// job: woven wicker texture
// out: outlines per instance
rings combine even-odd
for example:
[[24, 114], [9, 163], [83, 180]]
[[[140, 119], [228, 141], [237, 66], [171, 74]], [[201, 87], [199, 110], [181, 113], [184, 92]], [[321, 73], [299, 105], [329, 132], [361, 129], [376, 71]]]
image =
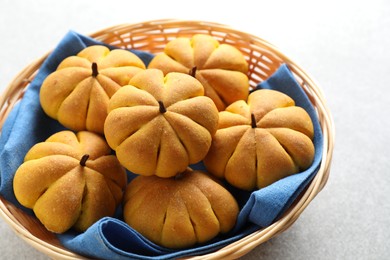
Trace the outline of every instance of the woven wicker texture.
[[[180, 36], [189, 37], [197, 33], [210, 34], [222, 43], [227, 43], [234, 46], [243, 53], [249, 64], [249, 76], [251, 88], [255, 87], [258, 83], [264, 80], [277, 70], [282, 63], [288, 64], [291, 70], [317, 111], [324, 138], [322, 161], [319, 171], [308, 186], [295, 202], [279, 220], [268, 227], [257, 231], [215, 252], [210, 253], [206, 255], [189, 257], [188, 259], [217, 259], [238, 258], [246, 254], [254, 248], [281, 233], [292, 225], [308, 205], [326, 184], [329, 175], [332, 157], [334, 140], [334, 129], [332, 117], [320, 88], [312, 78], [306, 72], [274, 46], [266, 41], [256, 36], [236, 30], [224, 25], [200, 21], [162, 20], [133, 24], [123, 24], [107, 28], [89, 35], [94, 38], [103, 42], [123, 48], [131, 48], [156, 53], [162, 52], [166, 43]], [[0, 197], [0, 214], [13, 229], [15, 233], [36, 249], [55, 259], [86, 259], [63, 247], [54, 235], [46, 230], [35, 218], [28, 215], [7, 201]], [[5, 119], [14, 105], [23, 95], [24, 91], [49, 53], [24, 68], [13, 80], [0, 97], [0, 127], [2, 127]]]

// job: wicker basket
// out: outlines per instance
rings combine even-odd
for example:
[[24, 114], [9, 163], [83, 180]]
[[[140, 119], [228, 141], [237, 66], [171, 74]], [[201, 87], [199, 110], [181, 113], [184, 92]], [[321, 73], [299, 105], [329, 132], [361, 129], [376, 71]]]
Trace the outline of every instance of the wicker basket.
[[[109, 44], [125, 48], [131, 48], [155, 53], [162, 52], [166, 43], [179, 36], [191, 36], [197, 33], [203, 33], [212, 35], [221, 42], [227, 43], [236, 47], [244, 54], [249, 64], [249, 72], [250, 84], [252, 88], [258, 83], [266, 79], [284, 63], [288, 64], [291, 70], [317, 111], [324, 138], [322, 159], [319, 171], [305, 190], [281, 218], [268, 227], [257, 231], [217, 251], [201, 256], [188, 257], [192, 259], [205, 258], [209, 259], [238, 258], [246, 254], [254, 248], [289, 228], [296, 220], [308, 205], [326, 184], [330, 170], [334, 139], [334, 128], [331, 114], [324, 99], [322, 91], [311, 77], [301, 68], [275, 47], [261, 38], [236, 30], [224, 25], [200, 21], [162, 20], [141, 23], [117, 25], [97, 32], [90, 35], [91, 37]], [[53, 234], [49, 232], [33, 217], [26, 214], [0, 196], [0, 214], [19, 236], [36, 249], [55, 259], [87, 259], [64, 248]], [[6, 89], [0, 99], [0, 127], [2, 128], [4, 121], [16, 102], [22, 98], [24, 91], [33, 78], [43, 62], [50, 52], [22, 70], [14, 79]]]

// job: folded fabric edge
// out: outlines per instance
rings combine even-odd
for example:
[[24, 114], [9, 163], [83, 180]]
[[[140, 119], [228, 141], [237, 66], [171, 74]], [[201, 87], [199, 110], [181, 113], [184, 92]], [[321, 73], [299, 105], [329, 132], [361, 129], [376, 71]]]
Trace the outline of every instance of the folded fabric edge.
[[[74, 237], [74, 234], [70, 233], [59, 236], [59, 239], [64, 246], [79, 254], [84, 255], [88, 251], [88, 256], [106, 259], [157, 259], [172, 259], [189, 256], [197, 255], [201, 255], [213, 252], [256, 231], [260, 228], [255, 225], [248, 225], [240, 234], [221, 240], [215, 239], [204, 245], [199, 245], [195, 247], [181, 250], [175, 250], [164, 248], [154, 244], [147, 240], [141, 235], [120, 220], [107, 217], [100, 220], [96, 223], [81, 236]], [[132, 241], [131, 245], [128, 243], [130, 238]], [[131, 246], [131, 250], [127, 249]], [[119, 232], [112, 232], [114, 230]]]

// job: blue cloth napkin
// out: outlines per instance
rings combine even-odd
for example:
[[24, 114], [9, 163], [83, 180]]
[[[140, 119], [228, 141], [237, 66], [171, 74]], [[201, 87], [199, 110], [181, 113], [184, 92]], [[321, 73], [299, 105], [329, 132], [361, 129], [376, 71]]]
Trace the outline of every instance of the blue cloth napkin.
[[[283, 64], [270, 78], [258, 85], [258, 88], [274, 89], [285, 93], [294, 99], [297, 105], [303, 107], [309, 114], [313, 120], [315, 133], [314, 137], [315, 153], [314, 161], [311, 167], [305, 171], [285, 178], [267, 187], [254, 192], [241, 191], [232, 187], [228, 187], [238, 201], [241, 208], [236, 226], [229, 234], [221, 235], [206, 244], [183, 250], [174, 250], [161, 247], [151, 242], [123, 222], [120, 214], [115, 218], [107, 217], [100, 220], [83, 233], [68, 232], [57, 236], [63, 245], [74, 252], [93, 258], [110, 259], [169, 259], [187, 256], [203, 254], [217, 250], [261, 228], [269, 225], [278, 219], [293, 202], [314, 176], [318, 170], [322, 154], [323, 137], [316, 113], [308, 98], [297, 83], [287, 65]], [[39, 103], [39, 92], [42, 82], [51, 72], [55, 71], [59, 63], [68, 56], [75, 55], [85, 47], [97, 44], [107, 45], [86, 36], [70, 31], [65, 36], [45, 61], [33, 81], [29, 86], [21, 100], [14, 107], [4, 123], [0, 138], [0, 194], [13, 204], [25, 210], [28, 214], [33, 214], [31, 210], [25, 208], [18, 203], [13, 192], [13, 177], [16, 170], [23, 162], [24, 156], [33, 145], [44, 140], [54, 133], [65, 129], [62, 125], [47, 116], [43, 111]], [[134, 50], [130, 50], [140, 57], [147, 65], [154, 56], [150, 53]], [[203, 164], [199, 163], [191, 167], [198, 169], [205, 169]], [[134, 176], [132, 173], [128, 172], [130, 181]]]

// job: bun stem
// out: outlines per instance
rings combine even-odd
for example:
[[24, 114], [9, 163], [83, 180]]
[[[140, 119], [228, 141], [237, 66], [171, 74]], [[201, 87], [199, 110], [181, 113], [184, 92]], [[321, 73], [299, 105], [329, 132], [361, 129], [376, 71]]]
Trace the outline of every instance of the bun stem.
[[98, 69], [97, 64], [98, 63], [94, 62], [92, 64], [92, 77], [96, 78], [99, 73], [98, 74]]
[[166, 111], [166, 109], [162, 101], [158, 101], [159, 105], [159, 110], [161, 114], [165, 113]]
[[189, 71], [189, 75], [195, 78], [196, 74], [197, 67], [196, 66], [192, 67]]
[[252, 112], [251, 117], [251, 124], [252, 128], [256, 128], [257, 126], [255, 116]]
[[80, 165], [82, 166], [86, 166], [86, 161], [88, 160], [89, 156], [88, 154], [84, 154], [80, 160]]

